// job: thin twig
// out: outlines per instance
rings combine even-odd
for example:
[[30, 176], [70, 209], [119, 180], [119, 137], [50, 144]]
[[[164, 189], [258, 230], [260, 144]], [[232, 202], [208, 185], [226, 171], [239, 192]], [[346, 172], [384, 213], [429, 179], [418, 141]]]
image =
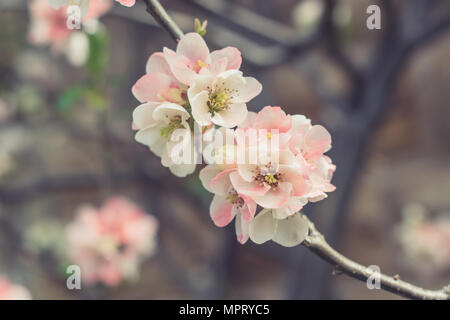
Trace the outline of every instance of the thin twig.
[[168, 14], [158, 0], [142, 0], [146, 4], [147, 10], [153, 17], [169, 34], [176, 43], [183, 35], [183, 32]]
[[[319, 256], [341, 272], [346, 274], [351, 277], [366, 282], [368, 278], [374, 275], [372, 270], [360, 264], [353, 261], [339, 253], [328, 244], [323, 235], [319, 232], [311, 221], [305, 216], [309, 224], [309, 233], [303, 245]], [[382, 289], [404, 297], [412, 299], [433, 300], [450, 300], [450, 286], [444, 287], [443, 289], [434, 291], [421, 288], [400, 279], [398, 275], [392, 277], [381, 273], [379, 275], [380, 285]]]

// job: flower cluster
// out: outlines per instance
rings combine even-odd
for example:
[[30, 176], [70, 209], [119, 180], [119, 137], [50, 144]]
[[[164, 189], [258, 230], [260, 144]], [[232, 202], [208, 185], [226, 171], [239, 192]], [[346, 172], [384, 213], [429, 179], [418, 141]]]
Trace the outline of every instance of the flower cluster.
[[180, 40], [175, 51], [166, 48], [161, 52], [157, 52], [151, 55], [146, 66], [146, 74], [139, 79], [132, 88], [132, 93], [142, 103], [133, 111], [133, 128], [138, 131], [136, 135], [136, 141], [148, 146], [156, 155], [162, 157], [162, 164], [170, 169], [176, 176], [186, 176], [194, 171], [198, 160], [193, 152], [189, 162], [180, 164], [173, 161], [173, 154], [176, 148], [177, 137], [187, 136], [192, 142], [194, 127], [200, 128], [203, 133], [210, 129], [215, 125], [230, 128], [237, 126], [246, 118], [248, 112], [246, 103], [261, 92], [262, 86], [257, 80], [251, 77], [245, 77], [239, 69], [241, 64], [241, 53], [235, 48], [229, 47], [211, 52], [202, 37], [196, 33], [188, 33]]
[[111, 198], [98, 210], [90, 206], [84, 206], [80, 208], [74, 221], [67, 226], [67, 235], [68, 255], [71, 260], [81, 268], [81, 274], [83, 282], [88, 285], [100, 282], [108, 286], [118, 285], [122, 280], [136, 277], [139, 264], [144, 258], [152, 254], [155, 248], [155, 238], [158, 227], [158, 222], [153, 216], [146, 214], [143, 210], [127, 199], [120, 197]]
[[[227, 225], [236, 217], [236, 232], [239, 243], [245, 243], [249, 237], [257, 244], [272, 240], [284, 246], [295, 246], [304, 240], [306, 223], [297, 212], [307, 203], [318, 201], [326, 197], [326, 192], [332, 192], [335, 188], [330, 182], [335, 167], [324, 153], [331, 147], [331, 137], [324, 127], [311, 124], [310, 120], [300, 115], [288, 115], [279, 107], [266, 106], [258, 114], [250, 112], [245, 122], [236, 128], [234, 145], [230, 149], [230, 143], [226, 147], [227, 153], [234, 149], [242, 149], [247, 161], [228, 161], [225, 166], [216, 162], [208, 165], [200, 171], [200, 178], [204, 187], [215, 195], [210, 208], [210, 215], [215, 224], [220, 227]], [[245, 134], [254, 130], [263, 130], [264, 135], [258, 135], [256, 140], [246, 139]], [[255, 217], [257, 206], [263, 207], [262, 211]], [[250, 155], [258, 155], [254, 161], [250, 161]], [[277, 140], [276, 145], [269, 142]]]
[[0, 300], [30, 300], [31, 296], [29, 292], [25, 287], [15, 284], [11, 283], [8, 279], [5, 278], [0, 276]]
[[[210, 207], [210, 215], [215, 224], [220, 227], [226, 226], [235, 218], [237, 240], [243, 244], [250, 238], [257, 244], [272, 240], [284, 246], [295, 246], [303, 241], [308, 229], [307, 221], [297, 212], [307, 203], [321, 200], [336, 188], [330, 183], [335, 167], [329, 158], [323, 154], [331, 148], [331, 136], [325, 128], [319, 125], [312, 125], [310, 120], [301, 115], [288, 115], [279, 107], [267, 106], [257, 113], [247, 111], [247, 103], [262, 91], [262, 86], [256, 79], [244, 76], [239, 69], [242, 61], [240, 52], [235, 48], [230, 47], [210, 52], [203, 38], [197, 33], [188, 33], [181, 38], [175, 51], [168, 49], [152, 54], [147, 63], [145, 75], [136, 82], [132, 89], [134, 95], [142, 104], [133, 111], [133, 129], [138, 130], [135, 140], [148, 146], [154, 153], [162, 158], [162, 164], [170, 169], [176, 176], [184, 176], [193, 172], [199, 159], [203, 157], [208, 165], [200, 171], [200, 178], [204, 187], [215, 195]], [[190, 148], [200, 149], [200, 157], [195, 151], [188, 161], [178, 165], [173, 159], [180, 149], [179, 136], [189, 137]], [[207, 137], [228, 136], [225, 143], [209, 143], [206, 148], [196, 146], [196, 131], [205, 142]], [[257, 206], [264, 209], [256, 216]]]
[[76, 19], [76, 12], [69, 11], [69, 6], [77, 3], [78, 8], [80, 8], [79, 15], [80, 23], [83, 24], [85, 30], [93, 32], [98, 28], [97, 23], [97, 19], [103, 15], [112, 7], [112, 0], [81, 0], [77, 1], [69, 0], [31, 0], [29, 4], [31, 22], [28, 35], [29, 40], [32, 44], [39, 45], [49, 45], [55, 53], [64, 53], [74, 65], [83, 65], [86, 59], [88, 48], [88, 40], [85, 33], [74, 28], [69, 28], [70, 19]]

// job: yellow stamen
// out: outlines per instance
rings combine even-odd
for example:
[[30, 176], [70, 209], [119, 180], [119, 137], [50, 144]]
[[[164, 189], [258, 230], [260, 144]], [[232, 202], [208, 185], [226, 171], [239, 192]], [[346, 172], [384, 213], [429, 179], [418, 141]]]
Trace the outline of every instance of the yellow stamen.
[[198, 60], [197, 63], [200, 68], [206, 67], [206, 65], [202, 60]]

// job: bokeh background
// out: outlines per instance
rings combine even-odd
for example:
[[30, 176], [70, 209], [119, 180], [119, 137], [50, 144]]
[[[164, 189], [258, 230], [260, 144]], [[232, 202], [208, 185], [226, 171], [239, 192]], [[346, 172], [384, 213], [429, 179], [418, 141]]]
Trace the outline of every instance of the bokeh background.
[[[235, 239], [234, 225], [217, 229], [209, 218], [208, 209], [212, 196], [202, 188], [197, 175], [182, 179], [173, 176], [146, 147], [135, 142], [131, 124], [131, 112], [139, 104], [129, 89], [145, 71], [145, 63], [151, 53], [165, 46], [175, 48], [174, 42], [153, 20], [139, 0], [134, 8], [121, 7], [118, 3], [101, 19], [106, 36], [90, 55], [108, 54], [95, 64], [82, 67], [72, 66], [63, 55], [28, 42], [30, 19], [27, 1], [0, 0], [0, 275], [28, 289], [34, 299], [205, 299], [228, 298], [259, 299], [397, 299], [395, 295], [379, 290], [368, 290], [364, 283], [333, 273], [333, 268], [302, 247], [284, 248], [273, 243], [240, 245]], [[304, 211], [338, 250], [360, 263], [379, 266], [383, 272], [431, 289], [436, 289], [450, 283], [450, 107], [450, 1], [410, 0], [291, 0], [269, 1], [245, 0], [161, 0], [184, 32], [192, 31], [194, 17], [208, 20], [206, 40], [212, 49], [235, 45], [243, 52], [243, 72], [261, 80], [264, 91], [248, 105], [255, 112], [267, 105], [279, 105], [292, 114], [303, 114], [329, 129], [333, 136], [333, 148], [329, 154], [338, 167], [332, 182], [338, 189], [319, 204], [309, 204]], [[132, 200], [159, 220], [156, 252], [142, 262], [138, 278], [113, 287], [94, 285], [71, 291], [66, 288], [64, 226], [74, 219], [77, 208], [84, 202], [99, 207], [112, 195], [122, 195]], [[381, 31], [366, 28], [367, 7], [372, 4], [381, 7]], [[92, 85], [92, 91], [81, 90]]]

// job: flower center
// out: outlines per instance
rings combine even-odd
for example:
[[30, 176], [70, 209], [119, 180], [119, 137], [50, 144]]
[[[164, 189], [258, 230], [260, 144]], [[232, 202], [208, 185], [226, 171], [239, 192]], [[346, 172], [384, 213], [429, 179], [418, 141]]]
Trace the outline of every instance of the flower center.
[[237, 205], [238, 208], [242, 208], [244, 205], [245, 204], [243, 199], [239, 196], [235, 190], [233, 188], [228, 194], [226, 198], [226, 200], [233, 204]]
[[279, 173], [275, 172], [275, 170], [271, 164], [269, 164], [263, 168], [257, 170], [256, 174], [254, 178], [257, 184], [270, 186], [272, 188], [277, 188], [282, 179], [282, 174], [278, 172]]
[[177, 129], [183, 128], [181, 116], [177, 115], [170, 120], [168, 125], [160, 130], [161, 136], [167, 138]]
[[229, 101], [229, 97], [227, 93], [223, 91], [219, 92], [214, 92], [209, 94], [209, 99], [207, 104], [210, 112], [213, 115], [219, 112], [224, 110], [228, 107]]

